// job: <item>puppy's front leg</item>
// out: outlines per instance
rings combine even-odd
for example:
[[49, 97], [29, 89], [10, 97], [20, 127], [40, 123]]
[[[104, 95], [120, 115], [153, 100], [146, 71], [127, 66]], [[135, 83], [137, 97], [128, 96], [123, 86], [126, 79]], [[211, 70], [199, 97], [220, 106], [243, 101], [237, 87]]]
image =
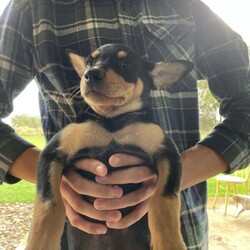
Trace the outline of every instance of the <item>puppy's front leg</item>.
[[164, 159], [159, 162], [158, 169], [159, 179], [157, 188], [155, 193], [151, 199], [149, 207], [148, 215], [149, 225], [151, 236], [151, 246], [153, 250], [182, 250], [187, 249], [181, 235], [180, 226], [180, 202], [179, 193], [175, 192], [175, 193], [171, 192], [178, 186], [178, 177], [177, 180], [176, 187], [170, 187], [174, 189], [169, 193], [166, 189], [170, 178], [172, 177], [170, 173], [171, 170], [169, 161], [166, 159]]
[[60, 190], [60, 183], [63, 169], [66, 165], [67, 160], [71, 159], [77, 152], [85, 148], [98, 147], [103, 147], [109, 144], [113, 138], [111, 134], [95, 122], [90, 121], [79, 124], [70, 124], [55, 136], [49, 143], [44, 150], [39, 161], [37, 179], [37, 196], [34, 208], [33, 219], [30, 236], [26, 250], [56, 250], [60, 249], [60, 243], [65, 221], [65, 212]]
[[34, 205], [33, 218], [30, 234], [27, 245], [26, 250], [60, 250], [61, 234], [62, 236], [65, 220], [65, 210], [60, 191], [60, 185], [63, 167], [65, 165], [60, 161], [58, 159], [57, 145], [54, 145], [59, 141], [54, 141], [46, 147], [41, 156], [39, 162], [38, 166], [37, 185], [37, 193], [36, 200]]

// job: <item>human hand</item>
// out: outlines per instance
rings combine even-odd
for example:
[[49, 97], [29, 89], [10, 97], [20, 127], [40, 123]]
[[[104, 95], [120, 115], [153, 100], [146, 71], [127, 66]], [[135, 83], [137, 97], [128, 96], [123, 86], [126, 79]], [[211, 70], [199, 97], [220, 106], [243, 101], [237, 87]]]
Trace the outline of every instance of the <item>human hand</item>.
[[117, 168], [127, 166], [132, 166], [128, 168], [110, 173], [111, 174], [96, 177], [97, 183], [105, 185], [120, 185], [130, 183], [142, 183], [142, 185], [136, 190], [122, 196], [118, 198], [97, 198], [94, 203], [94, 207], [98, 210], [107, 210], [127, 208], [127, 207], [136, 206], [131, 212], [123, 217], [117, 221], [113, 221], [107, 220], [106, 223], [107, 227], [115, 229], [121, 229], [126, 228], [130, 226], [138, 221], [147, 213], [149, 204], [150, 197], [154, 194], [156, 188], [157, 182], [157, 176], [149, 167], [145, 166], [145, 164], [141, 158], [132, 155], [124, 154], [115, 154], [109, 158], [109, 163], [112, 167]]
[[[107, 168], [102, 162], [92, 159], [87, 159], [81, 160], [76, 163], [76, 168], [91, 172], [97, 176], [96, 179], [97, 183], [85, 179], [73, 170], [70, 170], [63, 176], [61, 184], [61, 191], [65, 206], [67, 216], [71, 224], [83, 231], [93, 234], [105, 234], [108, 228], [107, 227], [119, 229], [125, 228], [133, 224], [141, 218], [147, 213], [149, 200], [154, 192], [157, 180], [157, 176], [147, 167], [143, 166], [142, 160], [134, 156], [123, 154], [115, 154], [110, 159], [110, 165], [117, 168], [121, 167], [125, 165], [137, 166], [142, 165], [139, 167], [134, 167], [124, 170], [116, 171], [111, 174], [107, 175]], [[122, 190], [118, 185], [129, 183], [140, 183], [144, 182], [139, 189], [124, 196]], [[95, 219], [103, 221], [106, 221], [106, 225], [89, 222], [82, 218], [79, 214], [82, 214]], [[123, 218], [119, 209], [137, 205], [135, 209]], [[90, 204], [82, 199], [82, 194], [88, 195], [96, 198], [94, 205]]]
[[118, 186], [102, 185], [86, 179], [76, 172], [75, 170], [78, 169], [84, 170], [93, 174], [97, 176], [105, 176], [107, 173], [107, 169], [105, 165], [101, 162], [97, 160], [91, 159], [85, 159], [75, 162], [75, 168], [71, 168], [63, 175], [60, 188], [62, 197], [64, 202], [66, 213], [71, 225], [81, 230], [90, 234], [104, 234], [107, 232], [107, 228], [104, 224], [93, 223], [86, 220], [79, 215], [81, 214], [91, 218], [102, 221], [106, 221], [108, 220], [115, 221], [120, 220], [121, 216], [120, 211], [116, 210], [101, 211], [94, 208], [94, 206], [83, 199], [82, 195], [86, 195], [94, 197], [103, 198], [110, 198], [121, 197], [123, 193], [122, 189]]

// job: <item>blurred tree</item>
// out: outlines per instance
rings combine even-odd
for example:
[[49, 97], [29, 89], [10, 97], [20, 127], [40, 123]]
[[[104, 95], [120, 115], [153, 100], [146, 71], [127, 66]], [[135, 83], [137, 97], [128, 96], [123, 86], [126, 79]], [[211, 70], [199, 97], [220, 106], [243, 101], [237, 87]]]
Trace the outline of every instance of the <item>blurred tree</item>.
[[36, 128], [40, 128], [41, 126], [40, 117], [38, 116], [30, 116], [27, 114], [20, 114], [22, 115], [17, 115], [13, 117], [12, 118], [12, 123], [14, 127], [25, 127]]
[[17, 115], [11, 118], [12, 125], [16, 132], [21, 136], [42, 136], [43, 134], [41, 125], [40, 118], [39, 116], [30, 116], [26, 114], [20, 114], [22, 115]]
[[209, 89], [208, 84], [206, 80], [202, 80], [198, 82], [199, 94], [200, 119], [200, 123], [201, 131], [208, 131], [212, 130], [217, 123], [220, 118], [218, 110], [219, 110], [219, 105], [215, 98], [212, 95]]
[[[222, 118], [219, 114], [219, 104], [216, 100], [212, 95], [209, 89], [208, 84], [206, 80], [200, 80], [198, 83], [199, 94], [199, 98], [200, 102], [199, 101], [200, 109], [200, 123], [201, 131], [211, 131], [214, 127]], [[248, 46], [249, 57], [250, 59], [250, 46]]]

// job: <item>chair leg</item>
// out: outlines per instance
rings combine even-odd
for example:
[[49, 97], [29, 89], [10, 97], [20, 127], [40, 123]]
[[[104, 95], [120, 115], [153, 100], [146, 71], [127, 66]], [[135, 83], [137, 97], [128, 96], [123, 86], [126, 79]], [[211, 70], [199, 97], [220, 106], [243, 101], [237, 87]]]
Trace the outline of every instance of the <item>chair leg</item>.
[[227, 213], [228, 200], [229, 194], [229, 186], [230, 186], [227, 182], [226, 186], [226, 190], [225, 203], [225, 208], [224, 215], [228, 214]]
[[219, 185], [220, 184], [218, 180], [216, 183], [216, 190], [214, 199], [213, 203], [212, 208], [215, 208], [216, 203], [218, 194], [219, 186]]
[[[237, 189], [237, 184], [233, 184], [234, 195], [238, 194]], [[238, 208], [238, 203], [236, 203], [236, 208]]]

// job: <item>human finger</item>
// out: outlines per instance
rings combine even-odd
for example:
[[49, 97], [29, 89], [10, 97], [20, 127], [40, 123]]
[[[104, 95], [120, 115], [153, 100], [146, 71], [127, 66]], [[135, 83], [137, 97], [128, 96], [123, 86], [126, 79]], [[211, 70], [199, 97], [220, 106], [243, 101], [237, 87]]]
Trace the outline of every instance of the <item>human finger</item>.
[[90, 158], [83, 158], [85, 159], [80, 159], [76, 161], [75, 161], [73, 165], [75, 169], [80, 169], [98, 176], [104, 176], [106, 175], [108, 171], [106, 166], [105, 165], [105, 164], [98, 160]]
[[150, 200], [151, 199], [148, 199], [146, 200], [135, 207], [135, 209], [130, 212], [130, 213], [123, 217], [118, 221], [117, 222], [107, 221], [106, 224], [108, 228], [117, 229], [122, 229], [130, 227], [132, 225], [138, 221], [148, 212], [148, 208]]
[[93, 197], [104, 198], [115, 198], [120, 197], [124, 194], [122, 188], [117, 185], [103, 185], [87, 179], [83, 177], [76, 172], [72, 169], [67, 171], [68, 172], [63, 175], [62, 181], [67, 183], [76, 193]]
[[142, 183], [141, 187], [134, 191], [122, 196], [121, 198], [109, 199], [99, 199], [99, 198], [94, 201], [94, 207], [99, 210], [109, 210], [120, 209], [135, 206], [146, 200], [152, 196], [154, 194], [156, 187], [157, 180], [155, 179], [151, 179]]
[[[66, 201], [67, 205], [71, 207], [70, 208], [74, 210], [74, 213], [78, 213], [97, 220], [102, 221], [108, 221], [106, 220], [116, 221], [120, 219], [121, 217], [121, 212], [117, 210], [110, 211], [96, 210], [91, 203], [88, 202], [84, 200], [82, 196], [77, 193], [66, 183], [65, 183], [61, 185], [64, 190], [62, 193], [63, 200]], [[72, 213], [72, 211], [70, 210], [71, 211], [70, 216]], [[75, 218], [75, 217], [76, 216], [72, 217]]]
[[96, 182], [102, 184], [108, 184], [112, 185], [119, 184], [136, 183], [140, 183], [153, 178], [157, 178], [157, 176], [149, 167], [145, 166], [140, 166], [136, 167], [130, 167], [122, 170], [116, 171], [114, 171], [109, 174], [105, 176], [96, 176]]
[[137, 166], [145, 164], [142, 158], [139, 157], [134, 155], [121, 153], [119, 153], [112, 155], [109, 159], [109, 164], [113, 167], [133, 166]]
[[72, 208], [66, 200], [64, 200], [64, 203], [66, 214], [72, 226], [77, 228], [80, 229], [80, 230], [90, 234], [104, 234], [107, 232], [107, 228], [105, 225], [96, 223], [90, 222], [86, 220], [78, 213]]

